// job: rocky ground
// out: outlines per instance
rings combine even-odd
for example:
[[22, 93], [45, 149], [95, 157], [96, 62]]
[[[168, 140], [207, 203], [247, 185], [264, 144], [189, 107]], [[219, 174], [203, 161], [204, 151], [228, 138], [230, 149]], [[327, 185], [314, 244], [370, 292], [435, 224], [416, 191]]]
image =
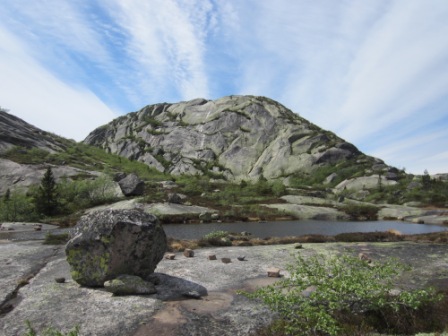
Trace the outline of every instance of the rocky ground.
[[[116, 297], [100, 288], [94, 289], [81, 287], [71, 279], [68, 265], [65, 260], [64, 248], [44, 245], [39, 241], [14, 242], [3, 240], [0, 244], [0, 299], [2, 303], [2, 314], [0, 318], [0, 335], [10, 336], [23, 335], [27, 319], [38, 331], [50, 326], [67, 331], [78, 324], [81, 335], [128, 335], [132, 336], [147, 335], [246, 335], [269, 322], [273, 315], [263, 306], [235, 293], [239, 289], [250, 289], [271, 283], [276, 279], [267, 277], [267, 268], [278, 267], [283, 275], [287, 275], [285, 268], [293, 259], [294, 254], [310, 255], [318, 252], [329, 253], [368, 253], [374, 260], [390, 256], [396, 257], [413, 266], [413, 272], [405, 275], [402, 280], [407, 286], [418, 287], [430, 284], [446, 289], [448, 285], [448, 245], [404, 242], [396, 243], [340, 243], [304, 244], [302, 249], [295, 249], [293, 245], [211, 248], [196, 250], [194, 258], [187, 258], [178, 252], [174, 260], [163, 259], [155, 271], [160, 281], [156, 295]], [[184, 294], [195, 290], [201, 295], [201, 299], [186, 298]], [[54, 280], [62, 276], [67, 280], [63, 283], [58, 283]], [[215, 254], [218, 260], [208, 260], [209, 254]], [[226, 264], [221, 261], [224, 256], [232, 261]], [[243, 255], [246, 261], [238, 260]]]

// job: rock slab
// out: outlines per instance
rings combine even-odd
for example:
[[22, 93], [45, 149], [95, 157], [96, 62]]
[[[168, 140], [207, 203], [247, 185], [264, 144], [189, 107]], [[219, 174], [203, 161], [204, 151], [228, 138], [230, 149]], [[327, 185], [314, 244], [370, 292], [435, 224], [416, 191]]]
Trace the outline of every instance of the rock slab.
[[144, 279], [153, 273], [157, 265], [163, 257], [167, 247], [166, 234], [155, 216], [139, 210], [133, 210], [107, 210], [95, 212], [82, 217], [72, 233], [72, 239], [67, 243], [66, 250], [67, 261], [70, 265], [72, 278], [81, 285], [91, 287], [102, 287], [105, 281], [113, 279], [122, 274], [137, 275]]
[[130, 275], [121, 275], [116, 278], [112, 280], [106, 281], [104, 284], [105, 290], [114, 294], [115, 295], [148, 295], [157, 293], [154, 284], [148, 281], [144, 281], [141, 277]]

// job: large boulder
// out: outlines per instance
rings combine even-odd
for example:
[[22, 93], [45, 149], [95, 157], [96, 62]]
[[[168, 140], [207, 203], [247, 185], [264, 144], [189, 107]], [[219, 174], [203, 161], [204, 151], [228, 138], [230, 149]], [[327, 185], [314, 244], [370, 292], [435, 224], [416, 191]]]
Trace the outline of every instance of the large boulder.
[[84, 286], [96, 287], [103, 286], [105, 281], [113, 279], [122, 274], [137, 275], [144, 279], [151, 275], [167, 249], [167, 242], [165, 233], [155, 216], [139, 210], [109, 210], [99, 211], [83, 216], [79, 221], [72, 234], [72, 239], [67, 243], [66, 250], [67, 260], [71, 267], [71, 275], [74, 280]]
[[144, 181], [141, 180], [137, 175], [133, 174], [129, 174], [118, 182], [122, 191], [125, 196], [141, 196], [144, 192]]

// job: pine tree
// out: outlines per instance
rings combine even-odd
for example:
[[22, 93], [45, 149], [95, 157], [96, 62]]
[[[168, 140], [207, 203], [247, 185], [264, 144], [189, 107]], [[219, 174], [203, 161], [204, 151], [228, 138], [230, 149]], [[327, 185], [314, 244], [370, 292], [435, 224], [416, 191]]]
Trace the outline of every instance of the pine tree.
[[50, 216], [56, 214], [58, 210], [59, 206], [57, 188], [57, 184], [55, 180], [54, 176], [50, 167], [48, 167], [46, 172], [43, 177], [40, 185], [37, 191], [35, 198], [35, 203], [37, 211], [42, 214]]

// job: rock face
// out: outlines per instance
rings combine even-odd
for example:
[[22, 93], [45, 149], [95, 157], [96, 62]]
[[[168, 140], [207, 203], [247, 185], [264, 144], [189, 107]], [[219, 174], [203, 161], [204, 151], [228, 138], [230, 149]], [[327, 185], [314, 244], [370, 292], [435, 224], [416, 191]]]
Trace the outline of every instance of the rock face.
[[[19, 190], [25, 191], [32, 185], [39, 184], [49, 165], [37, 164], [39, 165], [21, 164], [5, 159], [0, 159], [0, 195], [3, 195], [8, 188], [12, 191]], [[52, 172], [57, 182], [63, 177], [72, 178], [80, 175], [89, 176], [93, 179], [100, 176], [100, 172], [89, 171], [69, 166], [52, 166]]]
[[230, 96], [215, 100], [196, 99], [191, 101], [172, 104], [165, 103], [147, 106], [140, 110], [118, 118], [90, 133], [83, 142], [103, 148], [113, 153], [143, 162], [159, 170], [176, 175], [185, 174], [210, 174], [214, 177], [230, 180], [257, 179], [262, 175], [268, 179], [275, 179], [297, 173], [310, 173], [321, 167], [335, 164], [343, 160], [361, 160], [371, 163], [370, 168], [384, 162], [365, 156], [355, 147], [328, 131], [324, 131], [277, 102], [264, 97], [244, 96]]
[[36, 147], [42, 149], [52, 152], [60, 151], [65, 149], [64, 140], [69, 141], [47, 132], [29, 124], [21, 119], [14, 116], [8, 113], [4, 110], [0, 108], [0, 154], [15, 146], [30, 148]]
[[81, 285], [93, 287], [103, 286], [104, 282], [123, 274], [140, 276], [144, 279], [152, 274], [158, 263], [162, 259], [167, 247], [166, 236], [156, 217], [138, 210], [106, 210], [96, 212], [82, 217], [75, 228], [71, 240], [67, 243], [66, 250], [67, 260], [71, 267], [72, 278]]
[[129, 174], [118, 182], [120, 187], [122, 191], [125, 196], [139, 196], [143, 194], [144, 192], [144, 181], [141, 180], [137, 175], [133, 174]]

